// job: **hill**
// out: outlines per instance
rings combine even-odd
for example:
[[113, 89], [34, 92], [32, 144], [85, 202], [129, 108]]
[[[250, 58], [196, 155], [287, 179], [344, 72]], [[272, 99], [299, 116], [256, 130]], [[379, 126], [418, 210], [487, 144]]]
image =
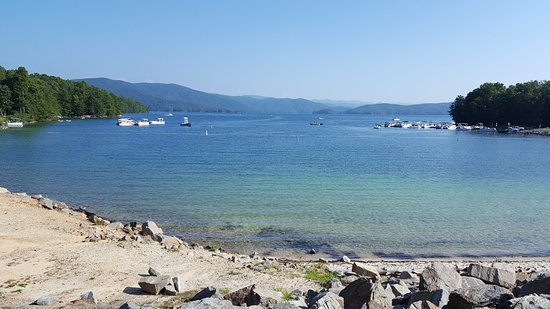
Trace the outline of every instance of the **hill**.
[[151, 110], [160, 111], [214, 112], [224, 112], [235, 113], [239, 112], [248, 113], [276, 113], [297, 114], [310, 113], [327, 107], [326, 105], [303, 99], [298, 99], [276, 98], [253, 96], [230, 96], [208, 93], [175, 84], [149, 83], [130, 83], [118, 80], [113, 80], [105, 78], [88, 78], [78, 80], [108, 91], [120, 96], [134, 99], [147, 105]]
[[385, 114], [402, 115], [447, 115], [451, 103], [427, 103], [408, 105], [404, 105], [384, 103], [380, 103], [374, 104], [365, 105], [352, 109], [346, 111], [345, 114], [366, 114], [381, 115]]

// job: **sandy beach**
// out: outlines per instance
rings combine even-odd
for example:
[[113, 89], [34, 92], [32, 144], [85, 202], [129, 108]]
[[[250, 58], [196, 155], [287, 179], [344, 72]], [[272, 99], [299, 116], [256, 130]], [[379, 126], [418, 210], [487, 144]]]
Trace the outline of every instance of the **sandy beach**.
[[[143, 292], [137, 284], [141, 274], [146, 274], [150, 266], [164, 274], [177, 275], [183, 278], [185, 291], [197, 291], [208, 286], [213, 286], [220, 290], [232, 291], [254, 284], [260, 288], [291, 291], [297, 289], [304, 292], [310, 289], [319, 290], [321, 285], [304, 277], [305, 269], [315, 262], [256, 257], [249, 258], [234, 254], [191, 247], [185, 245], [176, 250], [168, 250], [155, 241], [146, 239], [142, 242], [118, 240], [124, 234], [119, 231], [108, 231], [106, 226], [90, 222], [83, 213], [67, 213], [42, 207], [37, 200], [26, 195], [6, 192], [0, 194], [0, 256], [0, 308], [15, 308], [30, 304], [44, 295], [55, 295], [58, 299], [57, 303], [48, 307], [53, 308], [88, 307], [117, 308], [126, 301], [132, 300], [142, 304], [161, 306], [182, 301], [185, 293], [181, 293], [176, 296], [150, 295]], [[415, 261], [370, 261], [371, 265], [382, 270], [408, 270], [420, 273], [432, 260]], [[550, 261], [546, 258], [534, 258], [494, 259], [488, 258], [482, 262], [496, 261], [507, 262], [516, 267], [546, 271], [550, 270]], [[92, 290], [97, 296], [97, 305], [79, 304], [80, 295]], [[451, 259], [446, 261], [459, 269], [467, 266], [469, 261]], [[110, 235], [114, 236], [94, 241], [89, 240], [95, 235]], [[334, 262], [336, 266], [351, 269], [350, 263]], [[264, 261], [270, 261], [272, 267], [256, 268]], [[318, 260], [314, 254], [309, 259]]]

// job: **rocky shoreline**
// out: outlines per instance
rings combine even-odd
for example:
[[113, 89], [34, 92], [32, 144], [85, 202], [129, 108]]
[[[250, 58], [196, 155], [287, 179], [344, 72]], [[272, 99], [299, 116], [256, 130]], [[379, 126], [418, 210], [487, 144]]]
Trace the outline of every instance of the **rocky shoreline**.
[[12, 193], [0, 187], [0, 222], [5, 229], [0, 235], [0, 308], [230, 308], [246, 306], [257, 308], [445, 308], [449, 309], [476, 308], [550, 308], [550, 260], [546, 258], [505, 259], [499, 258], [469, 261], [464, 259], [397, 261], [379, 261], [352, 260], [345, 256], [335, 260], [321, 258], [315, 261], [223, 252], [220, 248], [203, 247], [163, 233], [162, 228], [151, 221], [124, 223], [111, 221], [82, 209], [74, 209], [63, 203], [38, 195], [32, 196], [22, 193]]

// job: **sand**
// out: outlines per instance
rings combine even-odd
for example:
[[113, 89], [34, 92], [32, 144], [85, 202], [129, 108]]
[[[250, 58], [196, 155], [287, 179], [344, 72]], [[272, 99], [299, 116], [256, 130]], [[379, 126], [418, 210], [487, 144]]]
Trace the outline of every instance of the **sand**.
[[[87, 240], [90, 235], [105, 233], [106, 227], [89, 222], [84, 215], [69, 215], [60, 211], [44, 209], [36, 200], [24, 195], [0, 193], [0, 284], [0, 308], [9, 308], [27, 305], [46, 295], [57, 296], [58, 302], [50, 308], [88, 307], [71, 301], [80, 299], [80, 295], [92, 291], [96, 294], [99, 304], [90, 307], [117, 308], [126, 301], [132, 300], [142, 304], [160, 305], [180, 302], [184, 295], [174, 296], [149, 295], [142, 292], [138, 285], [140, 274], [146, 274], [150, 266], [164, 274], [177, 275], [183, 277], [186, 292], [213, 286], [220, 290], [231, 291], [253, 284], [260, 288], [272, 289], [281, 288], [288, 291], [295, 289], [303, 291], [321, 288], [317, 283], [304, 278], [304, 269], [310, 262], [297, 260], [289, 263], [279, 259], [278, 266], [258, 271], [250, 267], [261, 262], [261, 258], [245, 261], [231, 262], [233, 254], [185, 247], [175, 251], [166, 250], [158, 242], [152, 241], [141, 243], [106, 239], [94, 243]], [[421, 272], [432, 260], [414, 261], [370, 261], [373, 266], [390, 271], [395, 270], [409, 270]], [[482, 262], [487, 263], [495, 260], [511, 263], [515, 266], [540, 270], [550, 270], [549, 258], [515, 258], [512, 262], [489, 258]], [[469, 261], [458, 260], [445, 260], [459, 268], [468, 266]], [[350, 263], [332, 263], [340, 267], [351, 269]], [[309, 259], [318, 259], [314, 255]]]

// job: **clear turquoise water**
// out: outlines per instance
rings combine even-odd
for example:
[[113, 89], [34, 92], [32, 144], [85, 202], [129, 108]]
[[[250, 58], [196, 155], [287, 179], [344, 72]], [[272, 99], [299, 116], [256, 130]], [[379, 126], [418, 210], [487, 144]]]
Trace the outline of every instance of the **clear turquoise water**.
[[[550, 257], [550, 138], [479, 134], [457, 131], [386, 128], [375, 130], [372, 125], [388, 120], [386, 116], [332, 115], [325, 117], [323, 126], [309, 126], [317, 118], [310, 115], [273, 116], [261, 115], [189, 114], [193, 128], [180, 127], [181, 114], [166, 118], [166, 126], [136, 127], [116, 127], [114, 119], [75, 120], [0, 132], [0, 185], [12, 190], [43, 194], [112, 218], [127, 221], [155, 220], [168, 233], [178, 235], [190, 242], [213, 243], [241, 252], [257, 251], [274, 254], [290, 250], [301, 254], [310, 247], [328, 255], [375, 256], [385, 257], [538, 255]], [[408, 120], [449, 120], [444, 116], [412, 117]], [[146, 115], [151, 119], [160, 115]]]

